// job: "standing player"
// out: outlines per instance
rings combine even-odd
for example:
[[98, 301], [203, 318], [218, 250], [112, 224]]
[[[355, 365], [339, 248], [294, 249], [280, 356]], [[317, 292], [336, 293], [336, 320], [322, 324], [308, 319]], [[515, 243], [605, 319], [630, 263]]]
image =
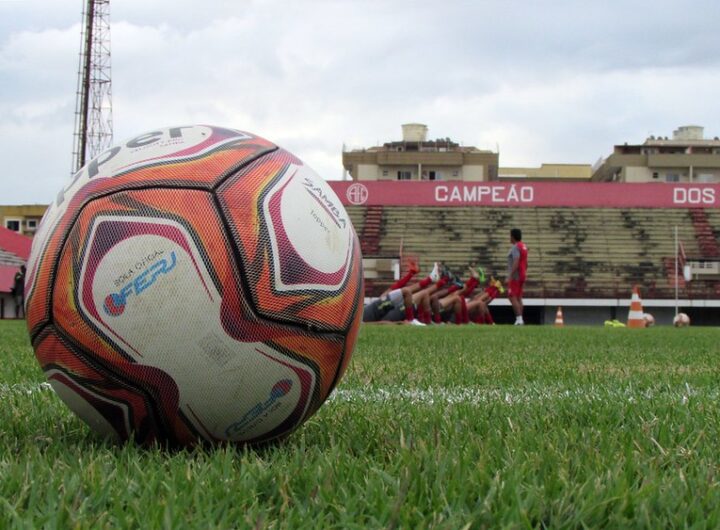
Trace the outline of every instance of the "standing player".
[[21, 265], [20, 269], [15, 273], [12, 291], [14, 296], [15, 306], [15, 317], [20, 319], [21, 312], [24, 318], [25, 317], [24, 310], [24, 304], [25, 300], [24, 293], [24, 289], [26, 269], [25, 265]]
[[526, 280], [528, 250], [526, 246], [522, 241], [522, 231], [518, 228], [513, 228], [510, 232], [510, 241], [512, 246], [508, 255], [508, 297], [511, 303], [516, 318], [515, 325], [524, 325], [523, 314], [523, 287]]

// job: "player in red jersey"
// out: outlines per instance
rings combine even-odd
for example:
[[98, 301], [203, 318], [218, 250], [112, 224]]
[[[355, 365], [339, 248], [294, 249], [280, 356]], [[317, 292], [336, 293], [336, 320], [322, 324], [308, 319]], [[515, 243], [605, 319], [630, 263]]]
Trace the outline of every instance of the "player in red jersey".
[[510, 241], [512, 246], [508, 255], [508, 297], [511, 303], [516, 318], [515, 325], [524, 325], [523, 314], [523, 289], [527, 275], [528, 253], [527, 247], [522, 241], [522, 231], [518, 228], [513, 228], [510, 232]]
[[405, 320], [410, 321], [414, 320], [414, 314], [412, 302], [412, 295], [416, 289], [405, 287], [409, 282], [419, 271], [417, 263], [411, 261], [406, 275], [395, 282], [384, 292], [380, 296], [377, 300], [368, 304], [364, 307], [363, 322], [376, 322], [382, 320], [391, 310], [396, 309], [405, 313]]
[[448, 280], [447, 274], [443, 272], [443, 265], [435, 263], [433, 269], [427, 277], [418, 282], [410, 284], [408, 283], [418, 271], [417, 265], [413, 263], [405, 276], [397, 281], [375, 301], [365, 306], [363, 318], [364, 322], [400, 322], [404, 321], [414, 324], [425, 324], [430, 323], [430, 313], [425, 311], [423, 306], [418, 301], [442, 288]]
[[435, 293], [427, 299], [428, 306], [432, 314], [433, 322], [437, 324], [452, 320], [453, 316], [461, 314], [462, 308], [460, 298], [465, 296], [465, 289], [467, 286], [467, 281], [465, 284], [456, 276], [450, 284], [444, 289]]
[[505, 291], [502, 282], [491, 276], [491, 277], [482, 293], [472, 298], [467, 304], [467, 309], [470, 316], [470, 320], [478, 324], [495, 324], [488, 307], [490, 303]]
[[422, 310], [424, 314], [431, 313], [433, 322], [438, 323], [446, 322], [452, 320], [457, 324], [467, 323], [468, 321], [466, 302], [466, 297], [470, 296], [480, 282], [480, 273], [473, 268], [469, 268], [470, 278], [464, 283], [456, 277], [448, 286], [437, 290], [433, 293], [428, 291], [423, 292], [417, 301], [418, 312]]

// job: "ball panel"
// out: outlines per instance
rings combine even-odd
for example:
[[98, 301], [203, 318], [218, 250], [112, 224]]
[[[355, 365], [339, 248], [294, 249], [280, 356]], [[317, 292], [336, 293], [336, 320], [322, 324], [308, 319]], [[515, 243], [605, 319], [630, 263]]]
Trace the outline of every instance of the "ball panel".
[[148, 378], [149, 384], [145, 387], [130, 378], [123, 378], [116, 369], [117, 364], [123, 362], [120, 358], [115, 364], [107, 362], [64, 338], [51, 326], [47, 326], [35, 341], [34, 346], [37, 358], [50, 383], [64, 401], [76, 414], [93, 428], [99, 427], [103, 434], [122, 439], [134, 436], [137, 441], [146, 443], [158, 439], [158, 430], [163, 428], [158, 411], [148, 408], [153, 402], [153, 395], [157, 395], [159, 382], [164, 393], [172, 382], [164, 380], [160, 374], [149, 374], [155, 376]]
[[353, 243], [353, 231], [347, 215], [339, 210], [340, 204], [336, 197], [328, 197], [330, 190], [307, 166], [291, 164], [277, 180], [269, 186], [262, 203], [262, 214], [267, 223], [268, 234], [273, 252], [274, 288], [278, 291], [290, 291], [311, 290], [336, 291], [344, 284], [349, 270], [349, 259]]
[[252, 288], [251, 293], [257, 312], [266, 318], [312, 326], [322, 330], [346, 332], [355, 316], [362, 287], [361, 253], [352, 225], [340, 202], [324, 181], [292, 155], [280, 149], [244, 168], [221, 186], [217, 193], [222, 211], [229, 224], [243, 263], [243, 272]]
[[52, 369], [46, 371], [45, 374], [50, 384], [56, 393], [67, 406], [95, 431], [104, 437], [118, 441], [128, 438], [130, 433], [129, 412], [127, 405], [115, 402], [91, 390], [85, 385], [76, 381], [69, 375], [61, 371]]
[[151, 186], [204, 187], [210, 189], [238, 167], [275, 149], [274, 144], [256, 136], [239, 131], [210, 126], [189, 126], [161, 129], [140, 135], [101, 154], [81, 169], [66, 188], [62, 190], [46, 212], [34, 239], [31, 254], [28, 261], [27, 286], [28, 325], [34, 334], [49, 318], [49, 302], [46, 289], [39, 289], [36, 297], [36, 286], [47, 286], [52, 279], [50, 275], [61, 245], [79, 210], [92, 198], [118, 190]]
[[[318, 400], [318, 368], [312, 360], [320, 352], [310, 349], [295, 357], [276, 350], [264, 342], [298, 334], [298, 330], [262, 323], [251, 313], [232, 262], [232, 257], [209, 193], [192, 190], [155, 190], [130, 191], [92, 201], [82, 212], [61, 257], [55, 288], [54, 316], [58, 326], [71, 332], [86, 347], [129, 377], [126, 364], [132, 364], [132, 371], [157, 370], [173, 383], [177, 404], [165, 407], [167, 416], [183, 421], [206, 440], [258, 441], [282, 435], [299, 424]], [[173, 435], [187, 437], [185, 427]], [[272, 389], [281, 382], [284, 394]]]
[[300, 333], [278, 338], [270, 343], [274, 348], [289, 355], [303, 359], [312, 359], [318, 374], [317, 395], [313, 401], [313, 410], [320, 406], [330, 394], [339, 366], [345, 354], [345, 342], [342, 336], [336, 335], [310, 335]]
[[234, 368], [233, 375], [240, 379], [233, 394], [228, 397], [228, 412], [221, 416], [217, 414], [218, 408], [213, 409], [218, 422], [213, 426], [219, 439], [233, 441], [262, 442], [284, 436], [301, 424], [313, 408], [310, 403], [316, 403], [317, 382], [315, 373], [303, 361], [275, 350], [267, 345], [255, 346], [255, 355], [240, 360], [238, 366]]

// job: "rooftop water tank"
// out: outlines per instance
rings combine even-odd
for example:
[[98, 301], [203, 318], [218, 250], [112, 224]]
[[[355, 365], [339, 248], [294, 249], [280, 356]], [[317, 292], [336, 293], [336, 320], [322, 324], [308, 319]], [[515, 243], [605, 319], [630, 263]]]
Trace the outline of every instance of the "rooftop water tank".
[[673, 132], [673, 140], [702, 140], [704, 136], [704, 128], [701, 126], [691, 125], [686, 126], [681, 126]]
[[403, 141], [408, 142], [422, 142], [426, 141], [427, 134], [428, 128], [425, 124], [415, 123], [402, 124], [403, 137]]

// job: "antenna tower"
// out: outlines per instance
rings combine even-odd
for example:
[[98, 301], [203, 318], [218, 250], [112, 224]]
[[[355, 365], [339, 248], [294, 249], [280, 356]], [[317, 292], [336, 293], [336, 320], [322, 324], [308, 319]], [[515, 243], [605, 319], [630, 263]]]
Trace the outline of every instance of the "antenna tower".
[[81, 36], [81, 51], [79, 55], [78, 82], [77, 86], [74, 135], [72, 159], [72, 173], [77, 172], [89, 160], [98, 155], [111, 146], [113, 134], [112, 106], [110, 37], [110, 0], [87, 0], [84, 6]]

